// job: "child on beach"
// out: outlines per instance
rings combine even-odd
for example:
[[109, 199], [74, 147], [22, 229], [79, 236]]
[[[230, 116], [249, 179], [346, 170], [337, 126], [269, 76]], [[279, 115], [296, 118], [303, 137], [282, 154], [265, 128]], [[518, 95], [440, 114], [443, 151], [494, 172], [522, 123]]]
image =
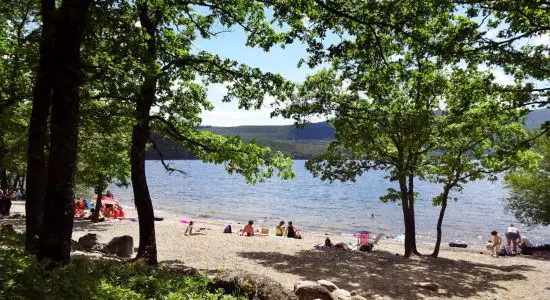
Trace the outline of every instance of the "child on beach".
[[499, 252], [501, 243], [501, 239], [498, 235], [497, 231], [492, 231], [491, 234], [491, 242], [488, 246], [487, 244], [487, 250], [489, 250], [494, 257], [499, 257]]
[[282, 237], [284, 234], [285, 229], [284, 225], [285, 223], [284, 221], [280, 221], [279, 225], [276, 228], [276, 236], [278, 236]]
[[243, 235], [248, 236], [252, 236], [254, 235], [253, 222], [254, 224], [253, 220], [249, 220], [247, 226], [246, 224], [242, 231]]

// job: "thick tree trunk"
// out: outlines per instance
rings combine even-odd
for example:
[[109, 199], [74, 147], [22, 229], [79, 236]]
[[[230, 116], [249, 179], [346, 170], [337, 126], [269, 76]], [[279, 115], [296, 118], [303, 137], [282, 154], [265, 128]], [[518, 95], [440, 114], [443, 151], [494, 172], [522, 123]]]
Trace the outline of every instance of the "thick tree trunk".
[[53, 88], [50, 127], [50, 149], [48, 169], [48, 182], [45, 199], [44, 220], [40, 237], [40, 248], [39, 259], [46, 258], [50, 259], [53, 266], [63, 265], [68, 263], [70, 259], [71, 239], [73, 223], [74, 190], [77, 154], [78, 123], [79, 115], [79, 89], [82, 79], [82, 74], [80, 62], [80, 49], [86, 25], [91, 0], [65, 0], [57, 11], [55, 34], [53, 77], [52, 84]]
[[135, 204], [138, 214], [139, 221], [140, 239], [137, 255], [135, 259], [144, 259], [150, 264], [157, 264], [157, 255], [154, 216], [153, 207], [147, 184], [145, 168], [145, 154], [146, 144], [150, 136], [149, 119], [151, 107], [155, 100], [157, 79], [155, 63], [157, 53], [156, 40], [156, 21], [151, 19], [149, 8], [146, 4], [142, 4], [138, 7], [141, 26], [145, 29], [150, 38], [147, 41], [147, 50], [142, 62], [146, 69], [145, 78], [140, 90], [140, 97], [136, 103], [137, 123], [133, 128], [132, 137], [132, 144], [130, 157], [131, 165], [131, 177]]
[[146, 179], [145, 166], [145, 146], [149, 136], [149, 130], [148, 121], [145, 120], [134, 126], [132, 138], [131, 159], [131, 176], [135, 205], [138, 213], [140, 238], [138, 251], [136, 259], [145, 259], [150, 264], [157, 264], [157, 255], [155, 231], [154, 220], [154, 213]]
[[447, 202], [449, 193], [449, 189], [446, 187], [442, 196], [442, 200], [440, 212], [437, 225], [437, 234], [435, 247], [433, 253], [430, 255], [435, 258], [438, 257], [439, 252], [441, 243], [442, 233], [442, 225], [446, 208], [447, 206]]
[[52, 89], [50, 81], [52, 76], [51, 71], [52, 67], [53, 37], [53, 14], [55, 10], [55, 0], [41, 0], [42, 29], [39, 52], [40, 55], [36, 81], [33, 91], [33, 103], [29, 126], [27, 160], [27, 175], [25, 192], [26, 228], [26, 241], [25, 248], [30, 253], [36, 254], [38, 251], [38, 242], [43, 215], [43, 200], [47, 178], [45, 152], [44, 150], [47, 146], [48, 137], [47, 124], [51, 102], [51, 93]]

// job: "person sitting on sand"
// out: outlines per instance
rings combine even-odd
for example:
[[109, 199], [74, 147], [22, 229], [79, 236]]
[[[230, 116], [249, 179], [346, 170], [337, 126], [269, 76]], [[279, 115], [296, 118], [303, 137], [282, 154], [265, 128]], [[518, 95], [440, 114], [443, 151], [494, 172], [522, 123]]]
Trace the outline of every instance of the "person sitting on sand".
[[124, 213], [121, 206], [117, 204], [114, 205], [113, 214], [114, 218], [124, 218]]
[[185, 236], [189, 235], [193, 235], [193, 229], [194, 221], [190, 221], [186, 229], [184, 234]]
[[244, 236], [252, 236], [254, 235], [253, 222], [254, 224], [253, 220], [249, 220], [247, 226], [246, 224], [242, 231]]
[[487, 245], [487, 250], [491, 251], [492, 256], [497, 257], [499, 257], [499, 252], [501, 243], [501, 239], [498, 235], [497, 231], [492, 231], [491, 234], [491, 241], [489, 245]]
[[301, 236], [298, 229], [294, 226], [292, 221], [290, 221], [288, 222], [288, 226], [286, 229], [286, 235], [288, 238], [292, 238], [301, 239]]
[[278, 236], [282, 237], [284, 235], [285, 229], [284, 225], [285, 223], [284, 221], [280, 221], [279, 225], [276, 228], [275, 232], [276, 236]]
[[114, 196], [110, 190], [109, 189], [106, 193], [105, 197], [106, 197], [110, 198], [114, 200]]
[[351, 250], [347, 244], [342, 242], [334, 244], [331, 242], [330, 238], [327, 237], [325, 240], [325, 247], [338, 249], [347, 250]]

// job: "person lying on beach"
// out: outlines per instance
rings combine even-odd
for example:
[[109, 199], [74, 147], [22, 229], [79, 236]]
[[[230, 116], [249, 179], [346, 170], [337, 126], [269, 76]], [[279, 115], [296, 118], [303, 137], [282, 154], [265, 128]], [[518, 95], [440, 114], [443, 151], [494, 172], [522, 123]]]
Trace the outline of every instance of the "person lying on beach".
[[490, 251], [492, 256], [497, 257], [499, 257], [499, 252], [501, 243], [501, 239], [498, 235], [497, 231], [492, 231], [491, 234], [491, 241], [489, 245], [487, 245], [487, 250], [489, 250]]
[[337, 249], [347, 250], [351, 250], [347, 244], [342, 242], [334, 244], [331, 242], [330, 238], [327, 237], [325, 240], [325, 247]]
[[275, 231], [276, 235], [277, 236], [281, 236], [281, 238], [284, 234], [285, 230], [284, 224], [286, 223], [284, 221], [280, 221], [279, 225], [277, 226]]
[[242, 235], [249, 236], [254, 236], [253, 220], [249, 220], [247, 226], [246, 224], [242, 231]]

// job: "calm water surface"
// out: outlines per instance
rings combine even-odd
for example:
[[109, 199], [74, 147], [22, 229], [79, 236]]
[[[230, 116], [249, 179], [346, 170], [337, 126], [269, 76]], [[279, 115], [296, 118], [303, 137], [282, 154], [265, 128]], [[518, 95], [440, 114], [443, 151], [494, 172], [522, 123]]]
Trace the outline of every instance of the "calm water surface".
[[[186, 174], [168, 174], [158, 161], [146, 161], [147, 178], [155, 209], [161, 214], [173, 214], [186, 218], [198, 218], [228, 221], [234, 224], [251, 219], [256, 220], [257, 224], [273, 227], [281, 220], [292, 220], [299, 227], [310, 230], [348, 234], [360, 230], [400, 234], [404, 232], [401, 207], [396, 203], [382, 203], [379, 198], [388, 188], [396, 186], [384, 179], [384, 172], [370, 172], [365, 174], [354, 183], [328, 183], [313, 177], [304, 167], [305, 161], [298, 159], [295, 163], [296, 179], [288, 181], [274, 179], [255, 185], [248, 185], [242, 177], [225, 173], [223, 166], [206, 164], [199, 161], [173, 161], [173, 166], [185, 170]], [[449, 203], [444, 220], [443, 242], [458, 241], [480, 244], [487, 240], [491, 230], [503, 231], [509, 223], [517, 223], [512, 215], [505, 214], [503, 201], [507, 194], [502, 181], [495, 182], [480, 181], [466, 185], [462, 193], [457, 193], [458, 201]], [[435, 241], [435, 228], [440, 207], [432, 207], [431, 199], [440, 192], [440, 186], [424, 182], [416, 182], [415, 187], [420, 197], [415, 206], [418, 238], [425, 242]], [[527, 228], [517, 224], [523, 234], [540, 241], [550, 241], [550, 227]], [[132, 206], [132, 188], [124, 189], [113, 187], [112, 190], [124, 205]]]

